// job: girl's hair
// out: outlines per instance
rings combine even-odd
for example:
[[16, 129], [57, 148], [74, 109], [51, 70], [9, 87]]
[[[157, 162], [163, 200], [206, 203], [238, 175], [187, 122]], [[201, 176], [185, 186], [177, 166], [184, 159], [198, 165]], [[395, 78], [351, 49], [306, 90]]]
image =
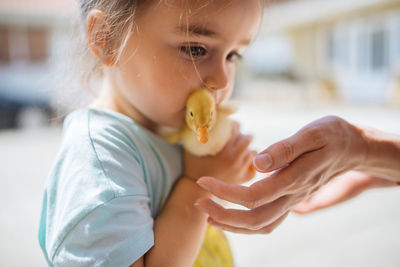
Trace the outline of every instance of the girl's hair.
[[83, 107], [89, 103], [97, 94], [96, 88], [103, 74], [102, 59], [93, 56], [89, 48], [86, 32], [87, 17], [91, 10], [96, 9], [101, 10], [104, 14], [107, 20], [108, 31], [107, 34], [107, 41], [103, 56], [110, 54], [114, 55], [114, 60], [119, 60], [119, 58], [125, 43], [134, 29], [134, 20], [137, 12], [159, 0], [77, 0], [80, 14], [73, 19], [70, 29], [70, 39], [73, 45], [66, 52], [67, 55], [66, 62], [55, 70], [58, 87], [56, 94], [54, 106], [58, 115], [54, 120], [58, 121], [72, 110]]
[[102, 75], [102, 58], [95, 58], [91, 53], [87, 44], [86, 27], [86, 19], [90, 11], [94, 9], [98, 9], [102, 11], [107, 19], [108, 30], [107, 35], [107, 41], [103, 56], [106, 56], [110, 54], [115, 55], [114, 60], [118, 61], [124, 45], [128, 39], [134, 26], [134, 18], [139, 8], [150, 5], [153, 1], [147, 0], [79, 0], [80, 5], [81, 35], [81, 46], [84, 51], [77, 52], [81, 55], [83, 71], [82, 70], [80, 82], [83, 86], [93, 93], [95, 92], [91, 88], [91, 79], [96, 76], [98, 77]]
[[[164, 0], [79, 0], [80, 4], [80, 14], [83, 27], [84, 27], [81, 32], [86, 32], [86, 20], [87, 16], [92, 9], [99, 9], [105, 14], [109, 28], [107, 46], [104, 51], [104, 57], [110, 54], [114, 55], [114, 60], [118, 61], [125, 44], [129, 38], [135, 25], [134, 20], [135, 16], [138, 11], [142, 12], [145, 8]], [[83, 41], [86, 43], [81, 46], [86, 50], [82, 53], [86, 56], [81, 57], [84, 61], [85, 66], [81, 78], [81, 83], [86, 88], [93, 93], [96, 93], [91, 88], [91, 79], [95, 76], [101, 76], [102, 72], [101, 58], [99, 59], [94, 58], [89, 51], [86, 37], [84, 36]], [[190, 1], [187, 0], [185, 6], [186, 11], [183, 12], [180, 17], [181, 23], [185, 23], [187, 27], [189, 24], [189, 15], [195, 13], [190, 7]], [[202, 4], [199, 9], [206, 7], [209, 3], [217, 0], [210, 0], [207, 2]], [[192, 58], [193, 63], [197, 74], [201, 80], [200, 75]], [[261, 6], [263, 6], [263, 0], [260, 0]], [[187, 34], [190, 32], [187, 28]]]
[[[94, 9], [101, 10], [105, 15], [108, 28], [106, 46], [104, 50], [103, 56], [113, 55], [113, 61], [118, 61], [125, 44], [131, 35], [135, 30], [135, 18], [137, 13], [143, 11], [153, 5], [158, 4], [166, 0], [79, 0], [80, 18], [75, 22], [78, 24], [73, 27], [72, 38], [75, 42], [75, 46], [69, 58], [72, 60], [71, 64], [67, 64], [69, 68], [68, 73], [72, 73], [70, 79], [66, 81], [65, 77], [59, 77], [64, 81], [65, 85], [60, 87], [73, 88], [81, 95], [84, 93], [80, 88], [86, 89], [90, 94], [86, 96], [78, 97], [70, 97], [71, 90], [60, 90], [58, 99], [61, 103], [56, 103], [56, 107], [60, 107], [60, 115], [68, 113], [69, 110], [87, 104], [89, 98], [94, 98], [97, 94], [93, 88], [97, 86], [96, 82], [101, 78], [103, 73], [102, 64], [102, 58], [96, 58], [90, 51], [88, 44], [86, 33], [86, 22], [89, 12]], [[182, 13], [180, 19], [181, 23], [188, 26], [190, 15], [199, 10], [191, 10], [191, 5], [190, 0], [186, 0], [185, 9]], [[210, 0], [202, 4], [199, 9], [203, 8], [213, 1], [220, 1], [218, 0]], [[192, 57], [193, 63], [200, 80], [201, 78], [197, 70], [195, 62]], [[263, 6], [263, 0], [260, 0], [261, 6]]]
[[[75, 60], [79, 60], [76, 64], [80, 70], [78, 82], [94, 96], [96, 96], [96, 92], [92, 87], [93, 81], [102, 76], [102, 58], [97, 58], [92, 55], [87, 44], [86, 27], [86, 20], [88, 15], [91, 10], [96, 9], [101, 10], [104, 14], [107, 20], [108, 31], [107, 34], [107, 43], [104, 51], [103, 56], [113, 55], [113, 60], [118, 61], [126, 42], [134, 30], [138, 30], [135, 27], [135, 17], [138, 11], [142, 12], [147, 8], [155, 4], [159, 4], [164, 0], [79, 0], [80, 16], [80, 36], [79, 43], [75, 52], [78, 56]], [[192, 13], [190, 6], [190, 0], [187, 0], [185, 6], [186, 12], [183, 12], [180, 17], [181, 23], [188, 23], [188, 14]], [[205, 4], [201, 6], [203, 8], [208, 4]], [[211, 2], [216, 0], [208, 0]]]

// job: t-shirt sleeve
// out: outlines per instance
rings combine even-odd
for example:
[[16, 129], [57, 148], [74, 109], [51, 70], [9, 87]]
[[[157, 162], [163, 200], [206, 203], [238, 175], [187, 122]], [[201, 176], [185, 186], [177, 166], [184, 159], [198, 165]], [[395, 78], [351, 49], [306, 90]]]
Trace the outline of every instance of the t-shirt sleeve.
[[85, 136], [68, 140], [68, 146], [56, 177], [57, 193], [53, 202], [57, 208], [53, 215], [49, 229], [49, 246], [55, 249], [50, 251], [52, 262], [55, 266], [128, 266], [136, 261], [148, 251], [154, 244], [153, 225], [154, 221], [151, 209], [151, 194], [141, 159], [141, 153], [136, 146], [135, 137], [121, 125], [114, 121], [100, 120], [95, 118], [90, 122], [89, 139]]
[[153, 226], [153, 221], [148, 205], [149, 200], [147, 196], [124, 196], [115, 198], [108, 202], [101, 205], [95, 209], [79, 222], [71, 231], [60, 245], [54, 258], [53, 262], [55, 266], [128, 266], [136, 261], [148, 251], [154, 245]]

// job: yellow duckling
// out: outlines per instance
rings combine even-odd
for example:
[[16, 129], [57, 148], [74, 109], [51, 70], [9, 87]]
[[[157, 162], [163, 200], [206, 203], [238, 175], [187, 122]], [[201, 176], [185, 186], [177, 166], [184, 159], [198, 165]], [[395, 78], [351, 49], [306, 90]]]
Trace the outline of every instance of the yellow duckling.
[[[206, 89], [199, 89], [190, 94], [187, 100], [186, 109], [185, 126], [179, 131], [164, 137], [171, 143], [183, 142], [184, 149], [195, 155], [202, 156], [217, 154], [224, 146], [231, 136], [232, 128], [232, 121], [227, 117], [234, 112], [232, 108], [228, 107], [217, 106], [214, 98], [210, 92]], [[233, 267], [233, 259], [228, 241], [224, 235], [220, 230], [212, 226], [208, 226], [203, 243], [193, 267]]]
[[211, 93], [206, 89], [199, 89], [190, 94], [187, 100], [186, 109], [186, 116], [185, 118], [186, 124], [181, 130], [166, 137], [167, 140], [172, 143], [176, 143], [182, 141], [185, 149], [193, 154], [198, 156], [215, 155], [221, 150], [230, 138], [232, 130], [232, 122], [228, 116], [235, 112], [233, 108], [228, 106], [216, 105], [215, 100]]
[[[211, 93], [206, 89], [199, 89], [189, 95], [186, 106], [185, 126], [177, 132], [164, 137], [171, 143], [183, 142], [184, 149], [197, 156], [216, 155], [225, 145], [231, 137], [233, 124], [228, 115], [234, 114], [234, 108], [228, 106], [216, 105], [215, 100]], [[208, 226], [202, 246], [193, 267], [233, 267], [233, 259], [228, 241], [222, 232], [218, 229], [212, 226]], [[249, 165], [249, 170], [256, 172], [253, 167]]]
[[[206, 89], [200, 89], [191, 93], [187, 99], [185, 120], [186, 122], [185, 126], [179, 131], [164, 137], [171, 143], [177, 143], [182, 140], [184, 149], [195, 155], [200, 156], [215, 155], [223, 148], [230, 138], [231, 136], [233, 124], [229, 116], [236, 111], [233, 107], [226, 105], [216, 105], [215, 100], [211, 93]], [[251, 164], [248, 169], [255, 174], [256, 171]]]

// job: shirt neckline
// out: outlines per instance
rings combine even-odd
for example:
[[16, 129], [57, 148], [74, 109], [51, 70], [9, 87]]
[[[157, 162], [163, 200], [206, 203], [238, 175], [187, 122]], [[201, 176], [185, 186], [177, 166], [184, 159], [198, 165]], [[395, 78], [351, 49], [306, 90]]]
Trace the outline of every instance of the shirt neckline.
[[113, 110], [105, 108], [98, 108], [86, 107], [84, 108], [78, 109], [72, 112], [72, 113], [80, 111], [90, 111], [101, 112], [123, 120], [134, 125], [134, 126], [138, 128], [142, 131], [149, 135], [153, 138], [160, 140], [165, 143], [169, 145], [173, 145], [166, 141], [165, 139], [158, 135], [152, 132], [146, 128], [139, 124], [131, 118], [123, 114]]

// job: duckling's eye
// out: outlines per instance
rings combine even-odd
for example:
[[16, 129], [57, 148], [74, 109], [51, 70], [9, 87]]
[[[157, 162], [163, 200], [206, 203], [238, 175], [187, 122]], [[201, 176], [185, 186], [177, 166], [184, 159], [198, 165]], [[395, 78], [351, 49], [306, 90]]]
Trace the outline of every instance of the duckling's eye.
[[213, 111], [211, 111], [210, 115], [213, 116]]
[[193, 119], [194, 115], [192, 111], [191, 110], [190, 115]]

